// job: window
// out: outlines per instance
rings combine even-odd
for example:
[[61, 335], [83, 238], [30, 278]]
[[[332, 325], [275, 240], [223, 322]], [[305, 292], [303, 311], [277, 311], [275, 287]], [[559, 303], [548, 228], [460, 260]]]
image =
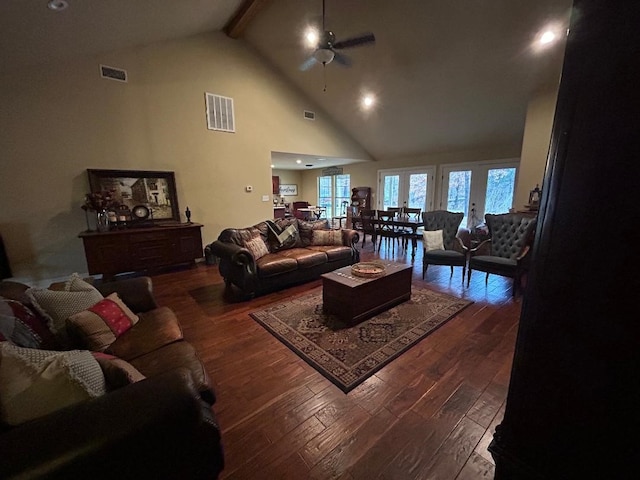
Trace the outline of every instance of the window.
[[[471, 164], [455, 165], [446, 165], [442, 167], [441, 208], [455, 212], [464, 212], [464, 217], [461, 226], [475, 227], [471, 223], [483, 220], [485, 213], [499, 214], [508, 212], [513, 206], [518, 161], [510, 162], [480, 162]], [[475, 205], [477, 218], [472, 220], [470, 215], [473, 203]]]
[[385, 210], [390, 207], [400, 207], [421, 208], [423, 212], [433, 207], [434, 191], [434, 187], [435, 167], [419, 167], [417, 168], [391, 170], [380, 170], [378, 174], [381, 196], [378, 200], [378, 208]]
[[350, 174], [341, 174], [343, 175], [326, 176], [318, 177], [318, 206], [325, 207], [327, 218], [338, 216], [344, 216], [346, 213], [346, 207], [350, 202], [351, 193], [350, 184]]

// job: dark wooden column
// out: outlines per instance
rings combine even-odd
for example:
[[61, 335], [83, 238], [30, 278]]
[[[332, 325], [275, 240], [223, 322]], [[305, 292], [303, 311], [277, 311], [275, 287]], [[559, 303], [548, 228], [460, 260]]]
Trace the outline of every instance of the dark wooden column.
[[490, 447], [496, 463], [496, 479], [565, 478], [595, 479], [614, 478], [637, 478], [640, 443], [640, 349], [639, 276], [640, 132], [640, 1], [575, 0], [568, 39], [534, 247], [533, 265], [524, 299], [505, 416]]

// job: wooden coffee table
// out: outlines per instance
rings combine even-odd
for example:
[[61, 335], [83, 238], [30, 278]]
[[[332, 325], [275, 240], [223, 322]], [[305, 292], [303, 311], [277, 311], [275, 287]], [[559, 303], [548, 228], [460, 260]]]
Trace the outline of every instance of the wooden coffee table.
[[384, 275], [376, 278], [363, 278], [352, 275], [350, 265], [322, 275], [323, 287], [323, 308], [326, 313], [331, 313], [350, 325], [354, 325], [397, 304], [410, 299], [411, 293], [412, 266], [393, 262], [382, 262], [385, 266], [386, 270]]

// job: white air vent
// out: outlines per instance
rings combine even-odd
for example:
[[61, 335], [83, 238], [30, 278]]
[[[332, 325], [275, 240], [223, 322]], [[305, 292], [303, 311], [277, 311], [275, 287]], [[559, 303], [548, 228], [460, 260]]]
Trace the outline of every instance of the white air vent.
[[212, 130], [235, 133], [235, 122], [233, 102], [232, 98], [216, 95], [209, 93], [205, 93], [206, 102], [207, 128]]
[[303, 115], [305, 119], [311, 120], [315, 120], [315, 112], [311, 111], [304, 110]]
[[127, 82], [127, 74], [126, 70], [116, 68], [103, 65], [100, 65], [101, 77], [123, 82]]

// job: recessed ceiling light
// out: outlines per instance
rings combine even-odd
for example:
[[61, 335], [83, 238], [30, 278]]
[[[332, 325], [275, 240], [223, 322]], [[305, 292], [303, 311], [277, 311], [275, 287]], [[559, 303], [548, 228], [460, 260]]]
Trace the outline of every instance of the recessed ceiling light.
[[552, 42], [556, 39], [556, 35], [554, 32], [550, 31], [545, 31], [541, 36], [539, 40], [540, 44], [544, 44], [542, 45], [548, 44]]
[[375, 98], [372, 94], [367, 94], [362, 97], [361, 103], [363, 108], [368, 109], [372, 108], [374, 106], [375, 102]]
[[275, 166], [274, 164], [271, 164], [271, 167], [272, 169], [276, 167]]
[[50, 10], [58, 12], [67, 9], [69, 5], [67, 1], [65, 0], [50, 0], [47, 4], [47, 6]]
[[299, 159], [297, 159], [296, 162], [297, 164], [301, 164], [303, 162]]

